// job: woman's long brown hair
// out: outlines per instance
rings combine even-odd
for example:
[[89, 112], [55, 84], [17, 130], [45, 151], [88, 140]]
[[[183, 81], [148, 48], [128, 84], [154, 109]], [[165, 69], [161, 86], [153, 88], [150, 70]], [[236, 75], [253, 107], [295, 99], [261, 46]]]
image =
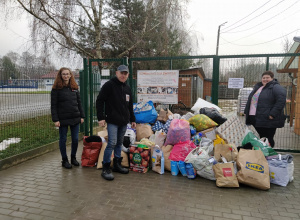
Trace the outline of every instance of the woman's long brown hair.
[[[61, 70], [59, 70], [53, 85], [52, 88], [55, 89], [61, 89], [65, 86], [68, 86], [72, 89], [78, 90], [78, 86], [75, 80], [75, 78], [72, 72], [69, 68], [63, 67], [61, 68], [59, 69]], [[67, 85], [64, 82], [62, 78], [62, 74], [61, 76], [62, 71], [65, 71], [63, 70], [68, 70], [71, 76], [69, 82], [70, 83]]]

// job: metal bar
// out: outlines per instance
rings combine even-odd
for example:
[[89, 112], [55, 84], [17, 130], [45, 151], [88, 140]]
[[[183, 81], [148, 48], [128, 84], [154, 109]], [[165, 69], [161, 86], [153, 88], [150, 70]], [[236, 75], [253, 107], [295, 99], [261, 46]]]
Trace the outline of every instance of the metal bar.
[[212, 103], [216, 105], [218, 105], [218, 96], [219, 80], [219, 70], [220, 60], [219, 56], [214, 56], [213, 61], [213, 74], [212, 89], [211, 95], [212, 93]]
[[89, 122], [88, 117], [89, 119], [88, 104], [88, 63], [87, 58], [85, 58], [83, 59], [84, 65], [84, 83], [84, 88], [83, 86], [84, 94], [83, 100], [84, 102], [84, 109], [86, 117], [85, 123], [84, 126], [84, 133], [87, 137], [88, 136], [89, 130], [88, 131], [89, 126]]
[[[83, 101], [85, 89], [84, 88], [84, 70], [80, 70], [79, 73], [79, 78], [80, 94], [81, 100], [83, 107], [84, 105], [84, 99]], [[84, 127], [83, 124], [80, 124], [80, 132], [83, 132], [84, 131]]]
[[269, 69], [269, 57], [266, 57], [266, 71], [270, 70]]
[[92, 67], [92, 63], [90, 60], [89, 65], [89, 88], [90, 98], [89, 102], [90, 118], [89, 116], [90, 124], [90, 130], [89, 135], [92, 136], [93, 134], [93, 76]]

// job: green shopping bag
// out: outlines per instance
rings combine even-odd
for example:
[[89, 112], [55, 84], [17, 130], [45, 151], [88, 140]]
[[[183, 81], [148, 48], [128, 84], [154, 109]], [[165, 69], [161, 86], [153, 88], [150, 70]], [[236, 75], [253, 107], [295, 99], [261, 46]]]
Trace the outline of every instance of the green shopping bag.
[[249, 131], [244, 138], [242, 142], [242, 144], [243, 146], [247, 144], [247, 143], [251, 143], [252, 147], [253, 145], [254, 150], [258, 150], [260, 149], [263, 153], [265, 157], [268, 156], [277, 155], [277, 153], [274, 149], [269, 146], [264, 142], [258, 138], [250, 131]]

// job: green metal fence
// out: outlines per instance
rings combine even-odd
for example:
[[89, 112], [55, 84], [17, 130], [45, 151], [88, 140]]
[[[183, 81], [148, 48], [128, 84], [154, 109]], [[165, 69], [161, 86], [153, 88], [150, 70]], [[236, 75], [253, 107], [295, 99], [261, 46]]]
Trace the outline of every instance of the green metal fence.
[[42, 76], [52, 71], [53, 70], [43, 68], [39, 69], [14, 68], [13, 71], [1, 68], [0, 71], [0, 160], [6, 158], [31, 150], [52, 142], [58, 140], [58, 132], [51, 119], [50, 110], [50, 91], [47, 87], [47, 79], [43, 79]]
[[[201, 69], [204, 73], [202, 86], [199, 89], [192, 86], [187, 89], [181, 88], [179, 93], [179, 98], [183, 103], [187, 102], [182, 97], [192, 96], [191, 89], [197, 90], [201, 89], [202, 98], [210, 101], [220, 107], [224, 115], [237, 114], [240, 118], [244, 122], [243, 109], [243, 105], [246, 100], [242, 100], [244, 90], [228, 88], [228, 82], [229, 78], [244, 78], [244, 88], [252, 88], [261, 78], [261, 74], [268, 69], [274, 72], [281, 85], [287, 89], [287, 104], [285, 108], [285, 112], [288, 117], [286, 121], [285, 127], [277, 130], [275, 138], [277, 150], [287, 151], [300, 152], [300, 140], [299, 135], [295, 134], [294, 129], [295, 115], [291, 115], [291, 104], [292, 94], [296, 92], [296, 87], [292, 85], [292, 79], [291, 74], [285, 73], [278, 73], [277, 70], [284, 58], [296, 57], [297, 61], [299, 54], [255, 54], [253, 55], [212, 56], [197, 56], [175, 57], [156, 57], [134, 58], [128, 59], [128, 63], [130, 71], [129, 83], [132, 89], [136, 102], [137, 92], [137, 87], [136, 83], [137, 75], [137, 70], [161, 70], [176, 69], [180, 70], [181, 83], [184, 84], [182, 80], [189, 80], [193, 81], [194, 75], [181, 75], [182, 72], [188, 69]], [[84, 73], [88, 75], [94, 81], [97, 74], [98, 83], [103, 81], [103, 77], [100, 72], [105, 70], [104, 66], [113, 67], [109, 69], [111, 78], [114, 74], [117, 66], [122, 63], [127, 63], [126, 57], [125, 59], [110, 60], [106, 59], [98, 60], [85, 60], [87, 68]], [[91, 96], [88, 95], [90, 104], [85, 107], [86, 111], [89, 107], [89, 129], [86, 123], [85, 135], [91, 135], [93, 126], [97, 126], [97, 122], [95, 108], [96, 93], [98, 93], [100, 88], [95, 86], [95, 80], [93, 83], [89, 83], [90, 87], [83, 90], [90, 91]], [[98, 65], [93, 71], [91, 62], [98, 62]], [[189, 111], [191, 106], [187, 106]]]
[[[84, 67], [80, 74], [80, 78], [77, 79], [80, 85], [81, 97], [87, 117], [80, 130], [86, 135], [93, 135], [93, 128], [98, 126], [96, 114], [95, 103], [98, 93], [102, 84], [115, 75], [116, 68], [121, 64], [127, 64], [130, 70], [129, 83], [133, 91], [135, 102], [137, 95], [137, 70], [162, 70], [175, 69], [180, 71], [179, 99], [186, 105], [188, 111], [192, 106], [188, 103], [195, 101], [198, 95], [202, 98], [220, 106], [224, 114], [235, 113], [244, 121], [242, 114], [241, 94], [239, 89], [228, 89], [228, 78], [244, 78], [244, 87], [252, 88], [255, 83], [259, 81], [261, 73], [266, 70], [272, 70], [279, 81], [288, 91], [288, 101], [285, 110], [288, 117], [284, 128], [278, 129], [275, 138], [277, 149], [300, 152], [300, 142], [299, 135], [295, 134], [295, 115], [291, 113], [292, 99], [297, 87], [292, 85], [293, 74], [283, 73], [276, 73], [283, 59], [295, 57], [298, 61], [300, 54], [259, 54], [257, 55], [212, 56], [161, 57], [110, 59], [83, 59]], [[0, 160], [41, 146], [58, 140], [58, 131], [51, 120], [50, 111], [50, 101], [51, 79], [43, 78], [50, 70], [36, 71], [32, 72], [20, 69], [12, 78], [5, 78], [4, 70], [0, 68]], [[6, 146], [9, 141], [20, 141]], [[292, 68], [297, 68], [298, 63]]]

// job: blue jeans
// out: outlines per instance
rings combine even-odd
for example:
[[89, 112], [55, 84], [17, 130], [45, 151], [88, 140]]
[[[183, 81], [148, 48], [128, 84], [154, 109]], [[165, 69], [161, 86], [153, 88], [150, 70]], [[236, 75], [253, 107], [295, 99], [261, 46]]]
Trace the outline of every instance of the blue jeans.
[[[68, 159], [66, 151], [66, 142], [67, 138], [68, 126], [62, 126], [60, 127], [59, 128], [59, 146], [62, 158], [62, 160], [64, 160]], [[78, 125], [70, 126], [72, 143], [71, 146], [71, 157], [75, 157], [76, 155], [77, 150], [78, 146], [78, 140], [79, 128], [79, 124], [76, 124]]]
[[127, 125], [121, 126], [120, 126], [113, 124], [108, 123], [107, 125], [108, 137], [108, 143], [106, 148], [104, 152], [103, 161], [103, 163], [110, 163], [111, 161], [112, 150], [113, 152], [114, 150], [114, 157], [116, 158], [120, 158], [121, 156], [121, 150], [123, 143], [124, 136], [127, 129]]

